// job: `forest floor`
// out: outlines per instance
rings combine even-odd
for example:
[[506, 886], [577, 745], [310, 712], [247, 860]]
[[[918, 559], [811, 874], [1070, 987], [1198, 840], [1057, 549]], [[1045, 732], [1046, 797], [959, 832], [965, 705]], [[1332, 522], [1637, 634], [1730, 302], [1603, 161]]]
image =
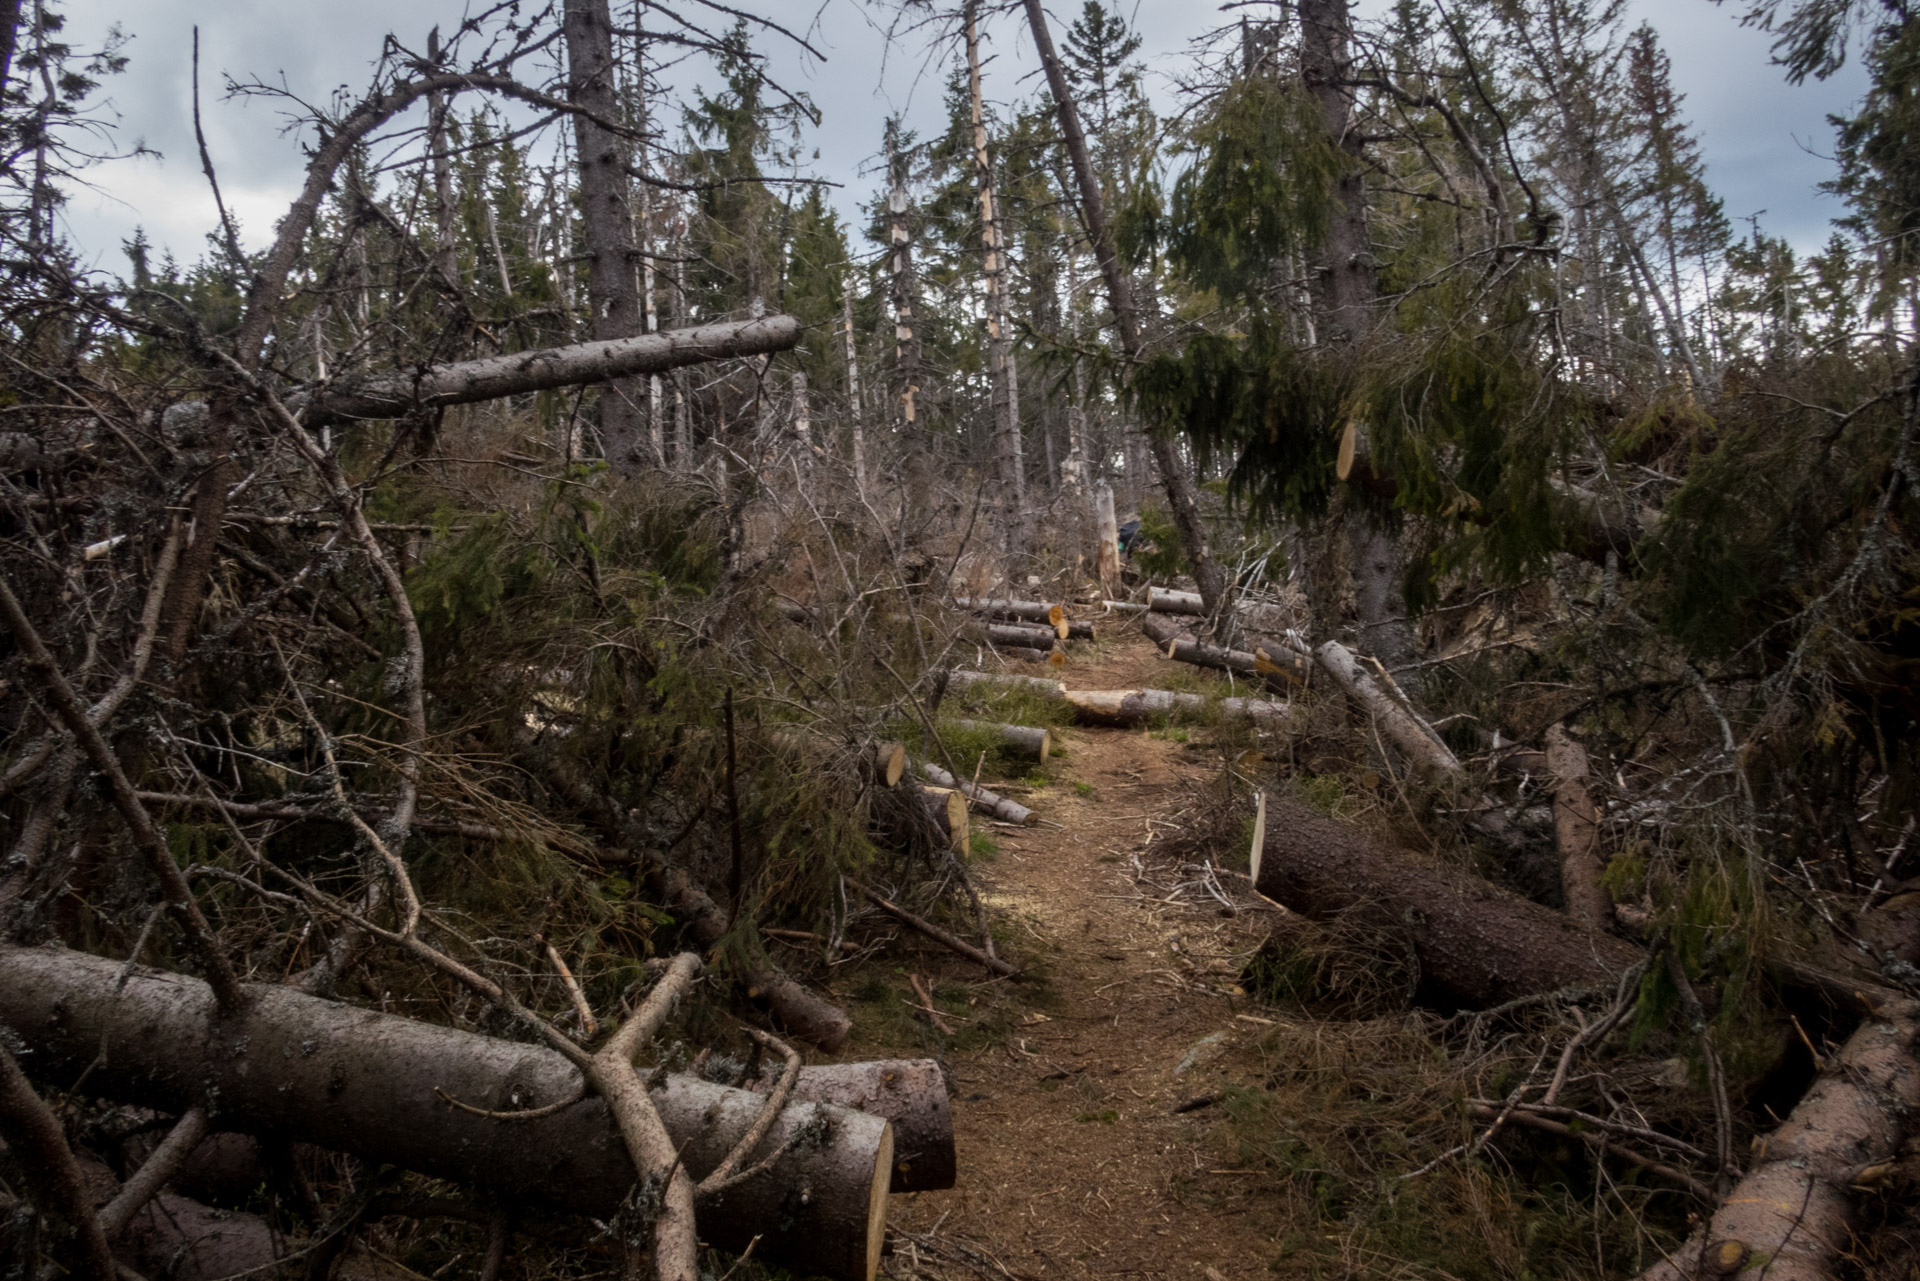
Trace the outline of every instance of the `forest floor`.
[[[980, 1275], [1025, 1278], [1099, 1276], [1189, 1277], [1209, 1281], [1271, 1275], [1278, 1218], [1270, 1170], [1240, 1168], [1217, 1101], [1176, 1113], [1177, 1106], [1220, 1094], [1236, 1073], [1245, 1079], [1251, 1046], [1274, 1020], [1239, 992], [1238, 975], [1273, 923], [1275, 910], [1251, 894], [1244, 877], [1218, 876], [1232, 909], [1204, 889], [1169, 895], [1178, 871], [1154, 866], [1147, 847], [1222, 769], [1221, 752], [1205, 748], [1206, 731], [1069, 730], [1053, 783], [1021, 798], [1042, 816], [1036, 827], [989, 830], [998, 852], [975, 867], [1007, 956], [1035, 968], [1039, 983], [985, 984], [977, 967], [930, 951], [901, 966], [930, 981], [953, 1038], [925, 1026], [927, 1015], [908, 1004], [925, 1048], [939, 1047], [950, 1072], [960, 1177], [954, 1190], [894, 1197], [890, 1215], [896, 1238], [886, 1271], [893, 1277]], [[1165, 686], [1176, 667], [1131, 632], [1063, 669], [1033, 669], [1087, 689]], [[851, 1057], [904, 1047], [871, 1042], [857, 1013]], [[970, 1015], [993, 1028], [969, 1029]]]

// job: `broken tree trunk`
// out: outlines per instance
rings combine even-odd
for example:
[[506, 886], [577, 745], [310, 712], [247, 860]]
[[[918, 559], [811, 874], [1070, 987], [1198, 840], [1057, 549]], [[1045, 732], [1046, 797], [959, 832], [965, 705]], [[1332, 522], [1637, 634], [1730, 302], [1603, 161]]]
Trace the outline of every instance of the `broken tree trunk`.
[[[1022, 600], [957, 597], [954, 603], [958, 609], [991, 617], [1016, 619], [1057, 629], [1066, 621], [1066, 611], [1062, 605]], [[1065, 639], [1065, 632], [1058, 632], [1060, 637]]]
[[[608, 381], [632, 375], [661, 373], [695, 364], [789, 350], [799, 341], [800, 323], [788, 315], [771, 315], [749, 321], [727, 322], [514, 353], [326, 387], [318, 396], [297, 390], [282, 399], [310, 427], [353, 420], [398, 418], [422, 410], [479, 402], [555, 388]], [[206, 422], [208, 410], [206, 401], [180, 402], [166, 411], [164, 422], [170, 435]]]
[[917, 767], [920, 774], [938, 787], [952, 790], [964, 796], [973, 808], [998, 820], [1020, 826], [1025, 826], [1037, 821], [1037, 816], [1031, 810], [984, 788], [963, 780], [958, 780], [946, 770], [931, 763], [922, 763]]
[[1867, 1016], [1783, 1123], [1757, 1146], [1757, 1164], [1736, 1186], [1707, 1226], [1670, 1258], [1643, 1273], [1640, 1281], [1674, 1281], [1703, 1276], [1775, 1281], [1828, 1281], [1838, 1275], [1854, 1218], [1850, 1191], [1884, 1178], [1898, 1157], [1910, 1117], [1920, 1106], [1920, 1062], [1915, 1059], [1916, 1032], [1920, 1032], [1920, 1005], [1897, 999]]
[[1641, 956], [1640, 950], [1620, 940], [1583, 931], [1563, 915], [1459, 869], [1443, 865], [1419, 853], [1382, 844], [1366, 834], [1292, 801], [1269, 801], [1265, 839], [1250, 872], [1255, 887], [1264, 897], [1309, 917], [1324, 918], [1350, 912], [1375, 914], [1383, 928], [1404, 930], [1418, 956], [1422, 999], [1443, 1006], [1484, 1008], [1519, 997], [1566, 988], [1610, 985]]
[[[1163, 690], [1136, 689], [1107, 691], [1064, 691], [1063, 698], [1073, 708], [1076, 722], [1098, 726], [1128, 728], [1148, 724], [1157, 717], [1176, 713], [1201, 714], [1210, 706], [1209, 700], [1203, 696]], [[1227, 719], [1243, 719], [1263, 728], [1277, 728], [1285, 725], [1291, 713], [1287, 705], [1258, 699], [1231, 697], [1218, 700], [1218, 706]]]
[[1208, 613], [1201, 594], [1150, 587], [1147, 604], [1150, 612], [1203, 617]]
[[1111, 486], [1103, 480], [1094, 487], [1092, 498], [1096, 531], [1096, 572], [1105, 590], [1111, 594], [1122, 581], [1122, 573], [1118, 537], [1118, 525]]
[[[120, 988], [121, 965], [77, 952], [0, 947], [0, 1022], [32, 1049], [36, 1074], [67, 1088], [81, 1079], [90, 1094], [176, 1113], [198, 1104], [217, 1105], [220, 1122], [252, 1133], [343, 1151], [486, 1190], [508, 1204], [523, 1202], [605, 1219], [618, 1213], [637, 1175], [605, 1101], [585, 1096], [580, 1071], [557, 1052], [325, 1001], [282, 986], [247, 985], [244, 1008], [220, 1013], [206, 984], [176, 973], [136, 973]], [[767, 1171], [700, 1203], [702, 1236], [736, 1253], [758, 1237], [760, 1254], [800, 1270], [871, 1281], [880, 1250], [894, 1139], [889, 1121], [829, 1104], [800, 1102], [783, 1111], [761, 1150], [786, 1149]], [[760, 1096], [676, 1075], [650, 1093], [687, 1170], [698, 1177], [713, 1169], [757, 1119]], [[524, 1112], [561, 1104], [550, 1113], [508, 1121], [469, 1110]]]
[[958, 718], [949, 723], [965, 731], [990, 733], [998, 738], [1017, 755], [1023, 758], [1043, 762], [1050, 758], [1052, 745], [1051, 732], [1047, 729], [993, 722], [987, 722]]
[[[783, 1026], [794, 1035], [832, 1053], [843, 1045], [852, 1024], [846, 1012], [796, 981], [769, 962], [761, 960], [739, 973], [750, 997], [765, 1001]], [[666, 903], [679, 915], [703, 949], [718, 946], [731, 930], [732, 916], [712, 900], [684, 870], [655, 859], [650, 869]]]
[[1457, 757], [1409, 707], [1393, 696], [1373, 674], [1366, 671], [1353, 651], [1335, 641], [1326, 641], [1314, 652], [1318, 664], [1370, 715], [1385, 737], [1409, 759], [1417, 773], [1432, 782], [1460, 778], [1465, 773]]
[[1599, 842], [1598, 812], [1589, 789], [1589, 764], [1585, 749], [1568, 735], [1563, 725], [1555, 723], [1545, 734], [1545, 759], [1554, 780], [1554, 820], [1556, 841], [1561, 858], [1562, 885], [1568, 915], [1584, 928], [1596, 932], [1605, 932], [1613, 920], [1613, 904], [1601, 881], [1604, 865]]

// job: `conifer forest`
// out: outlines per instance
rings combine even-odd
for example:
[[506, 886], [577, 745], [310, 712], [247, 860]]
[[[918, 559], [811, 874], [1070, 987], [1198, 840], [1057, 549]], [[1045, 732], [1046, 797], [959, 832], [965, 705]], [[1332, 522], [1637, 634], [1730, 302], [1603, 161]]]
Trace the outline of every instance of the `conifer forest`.
[[[79, 29], [67, 0], [0, 0], [0, 1281], [1043, 1280], [1074, 1277], [1920, 1281], [1920, 9], [1893, 0], [1696, 0], [1727, 30], [1765, 33], [1752, 94], [1855, 74], [1865, 91], [1821, 140], [1831, 234], [1812, 251], [1725, 206], [1660, 34], [1622, 0], [1238, 0], [1185, 49], [1153, 49], [1119, 0], [475, 0], [458, 22], [360, 31], [362, 80], [322, 92], [277, 69], [192, 66], [188, 167], [217, 212], [190, 254], [135, 231], [118, 254], [81, 253], [65, 213], [138, 132], [105, 106], [146, 46]], [[821, 15], [878, 30], [939, 110], [831, 120], [781, 67], [829, 64]], [[201, 125], [239, 100], [279, 114], [293, 181], [270, 226], [235, 217], [236, 172]], [[857, 140], [864, 168], [823, 173], [813, 129]]]

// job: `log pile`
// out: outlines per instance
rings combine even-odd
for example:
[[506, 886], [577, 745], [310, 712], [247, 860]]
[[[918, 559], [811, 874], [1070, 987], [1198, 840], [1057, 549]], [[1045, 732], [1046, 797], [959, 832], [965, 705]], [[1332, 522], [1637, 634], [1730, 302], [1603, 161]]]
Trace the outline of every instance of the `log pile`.
[[[206, 983], [175, 974], [136, 972], [119, 988], [120, 965], [76, 952], [0, 946], [0, 1025], [31, 1050], [38, 1076], [69, 1087], [83, 1075], [89, 1094], [174, 1113], [216, 1100], [222, 1126], [345, 1152], [483, 1189], [509, 1203], [611, 1218], [636, 1176], [605, 1101], [585, 1093], [580, 1071], [554, 1051], [323, 1001], [284, 987], [249, 985], [242, 1010], [221, 1014]], [[759, 1237], [759, 1252], [794, 1268], [868, 1281], [877, 1262], [888, 1190], [945, 1186], [953, 1176], [951, 1133], [939, 1070], [931, 1065], [875, 1064], [805, 1070], [761, 1148], [778, 1155], [769, 1169], [700, 1205], [702, 1235], [733, 1251]], [[688, 1170], [697, 1177], [711, 1170], [759, 1115], [760, 1095], [675, 1075], [649, 1091]]]

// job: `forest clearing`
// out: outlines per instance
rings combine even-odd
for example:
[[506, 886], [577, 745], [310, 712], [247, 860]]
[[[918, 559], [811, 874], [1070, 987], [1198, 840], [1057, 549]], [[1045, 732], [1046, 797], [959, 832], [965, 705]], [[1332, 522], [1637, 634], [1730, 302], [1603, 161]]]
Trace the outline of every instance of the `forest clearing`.
[[[205, 131], [197, 28], [185, 102], [217, 218], [191, 264], [133, 232], [120, 275], [77, 251], [61, 211], [108, 161], [141, 150], [105, 105], [126, 41], [80, 44], [52, 0], [11, 0], [0, 21], [0, 1281], [512, 1281], [1151, 1277], [1920, 1280], [1920, 241], [1920, 18], [1898, 0], [1760, 0], [1724, 18], [1764, 30], [1789, 83], [1864, 65], [1871, 87], [1838, 131], [1829, 190], [1846, 210], [1819, 251], [1732, 229], [1655, 31], [1615, 0], [1230, 3], [1151, 99], [1135, 17], [1099, 0], [836, 0], [810, 18], [704, 0], [504, 2], [421, 31], [368, 32], [369, 81], [318, 97], [286, 78], [226, 79], [220, 95], [282, 112], [302, 175], [268, 229], [240, 224]], [[823, 116], [766, 53], [808, 57], [843, 7], [943, 80], [942, 132], [875, 115], [858, 226], [803, 155]]]

